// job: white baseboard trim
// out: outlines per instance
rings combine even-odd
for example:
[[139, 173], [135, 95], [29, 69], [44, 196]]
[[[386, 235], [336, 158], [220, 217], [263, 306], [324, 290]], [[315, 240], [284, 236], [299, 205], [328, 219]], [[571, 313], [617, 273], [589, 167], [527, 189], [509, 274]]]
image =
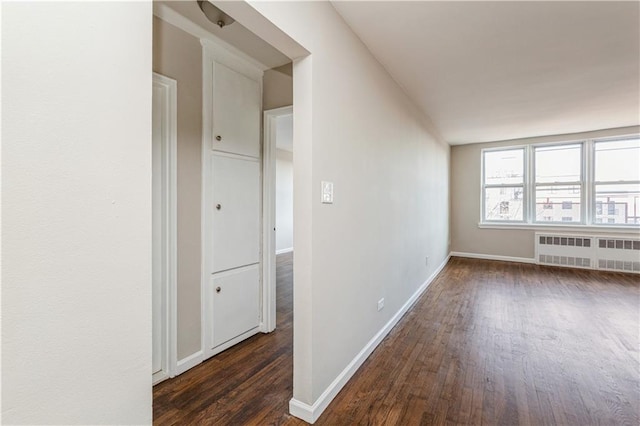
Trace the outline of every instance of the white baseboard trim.
[[289, 403], [289, 408], [290, 414], [312, 424], [317, 420], [330, 403], [353, 375], [369, 356], [417, 300], [449, 261], [450, 254], [429, 277], [414, 293], [390, 320], [385, 325], [363, 348], [338, 376], [334, 380], [325, 390], [317, 400], [311, 405], [292, 398]]
[[536, 263], [534, 258], [515, 257], [507, 256], [494, 255], [474, 253], [460, 252], [451, 252], [449, 256], [455, 257], [474, 258], [479, 259], [494, 260], [512, 262], [523, 263], [534, 264]]
[[181, 374], [203, 362], [204, 359], [202, 350], [201, 350], [189, 356], [178, 361], [176, 369], [176, 375]]
[[293, 252], [293, 247], [289, 247], [291, 248], [279, 249], [281, 250], [276, 250], [276, 255], [292, 252]]
[[170, 377], [166, 372], [161, 370], [162, 371], [157, 372], [152, 375], [152, 386], [154, 386], [159, 383], [170, 378]]

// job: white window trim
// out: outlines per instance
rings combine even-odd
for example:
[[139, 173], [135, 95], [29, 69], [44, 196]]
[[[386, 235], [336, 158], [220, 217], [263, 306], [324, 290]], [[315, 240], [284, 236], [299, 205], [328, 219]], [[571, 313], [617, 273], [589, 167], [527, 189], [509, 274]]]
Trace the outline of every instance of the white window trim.
[[[585, 164], [586, 140], [578, 140], [576, 141], [570, 141], [536, 144], [529, 145], [527, 154], [531, 165], [527, 183], [530, 187], [530, 203], [531, 207], [527, 223], [548, 225], [559, 224], [567, 225], [566, 223], [559, 221], [548, 222], [536, 220], [536, 191], [538, 187], [567, 186], [577, 185], [580, 186], [580, 222], [570, 222], [574, 225], [587, 225], [585, 212], [589, 208], [586, 206], [585, 187], [585, 181], [587, 165]], [[581, 163], [580, 167], [581, 181], [555, 183], [538, 183], [535, 178], [535, 149], [539, 147], [562, 146], [567, 145], [579, 145], [580, 149]]]
[[[480, 203], [480, 220], [478, 224], [478, 228], [491, 229], [556, 230], [603, 231], [618, 233], [640, 233], [640, 225], [634, 224], [598, 224], [594, 223], [596, 207], [595, 188], [597, 184], [618, 183], [621, 182], [595, 182], [595, 143], [627, 139], [638, 137], [637, 133], [606, 138], [594, 138], [544, 143], [485, 148], [481, 150]], [[536, 147], [545, 146], [552, 146], [573, 145], [581, 144], [582, 153], [581, 170], [582, 178], [580, 182], [556, 184], [536, 184], [535, 179], [535, 167], [534, 151]], [[578, 184], [581, 188], [581, 222], [568, 224], [561, 222], [541, 222], [535, 220], [535, 190], [537, 186], [569, 186]], [[517, 184], [485, 185], [485, 152], [515, 150], [524, 149], [524, 184]], [[514, 221], [485, 220], [485, 188], [523, 187], [523, 221]], [[640, 183], [635, 181], [625, 181], [624, 183], [635, 184]]]
[[[528, 172], [527, 155], [527, 145], [520, 145], [501, 148], [491, 148], [483, 149], [481, 155], [481, 178], [480, 182], [481, 186], [481, 201], [480, 206], [482, 223], [489, 224], [526, 224], [528, 208], [528, 201], [527, 176]], [[485, 173], [485, 152], [500, 151], [519, 150], [523, 149], [523, 182], [520, 184], [495, 184], [485, 185], [484, 179]], [[518, 188], [523, 187], [523, 220], [517, 221], [509, 221], [485, 220], [485, 190], [488, 188]]]
[[[639, 135], [630, 135], [625, 137], [619, 137], [621, 136], [606, 138], [596, 138], [589, 141], [591, 145], [590, 154], [591, 154], [590, 163], [590, 170], [592, 174], [590, 182], [591, 204], [590, 212], [592, 215], [591, 219], [595, 217], [597, 203], [596, 196], [596, 185], [614, 185], [635, 184], [640, 185], [640, 181], [595, 181], [595, 144], [599, 142], [609, 142], [626, 140], [635, 137], [639, 137]], [[629, 224], [627, 225], [620, 225], [632, 229], [639, 227], [638, 225]], [[607, 223], [603, 225], [593, 225], [599, 227], [606, 227]], [[610, 223], [608, 226], [612, 226]]]

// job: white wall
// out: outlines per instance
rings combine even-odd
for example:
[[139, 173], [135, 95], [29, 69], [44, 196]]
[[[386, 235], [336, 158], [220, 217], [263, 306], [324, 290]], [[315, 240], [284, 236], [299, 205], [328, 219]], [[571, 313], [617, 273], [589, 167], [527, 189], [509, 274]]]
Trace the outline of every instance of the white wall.
[[533, 259], [535, 249], [534, 245], [535, 229], [496, 229], [478, 228], [481, 217], [481, 149], [493, 147], [520, 145], [524, 144], [567, 141], [622, 135], [636, 134], [640, 132], [640, 127], [634, 126], [624, 128], [603, 130], [591, 132], [523, 139], [501, 142], [453, 146], [451, 150], [451, 195], [452, 199], [451, 218], [451, 250], [454, 252]]
[[284, 150], [276, 149], [276, 158], [276, 252], [283, 252], [293, 250], [293, 153]]
[[[328, 2], [251, 2], [252, 7], [312, 53], [309, 57], [294, 61], [294, 245], [296, 252], [294, 271], [294, 399], [311, 408], [375, 335], [381, 330], [446, 258], [448, 251], [448, 212], [449, 146], [438, 140], [430, 124], [344, 22]], [[320, 181], [334, 182], [335, 204], [321, 204]], [[377, 302], [382, 296], [386, 300], [384, 310], [377, 312]], [[425, 256], [430, 256], [429, 266], [425, 265]]]
[[151, 353], [151, 2], [3, 2], [2, 7], [2, 238], [2, 424], [150, 424], [152, 416]]

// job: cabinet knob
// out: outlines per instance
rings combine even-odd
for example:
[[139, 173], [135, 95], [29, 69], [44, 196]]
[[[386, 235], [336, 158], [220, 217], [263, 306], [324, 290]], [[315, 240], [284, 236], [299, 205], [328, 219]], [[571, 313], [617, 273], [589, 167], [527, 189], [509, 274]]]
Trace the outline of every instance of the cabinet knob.
[[222, 136], [218, 135], [214, 138], [218, 141], [221, 141], [222, 140]]
[[220, 293], [221, 291], [221, 287], [217, 286], [219, 287], [216, 287], [216, 293]]
[[216, 204], [216, 208], [217, 210], [221, 210], [221, 204]]

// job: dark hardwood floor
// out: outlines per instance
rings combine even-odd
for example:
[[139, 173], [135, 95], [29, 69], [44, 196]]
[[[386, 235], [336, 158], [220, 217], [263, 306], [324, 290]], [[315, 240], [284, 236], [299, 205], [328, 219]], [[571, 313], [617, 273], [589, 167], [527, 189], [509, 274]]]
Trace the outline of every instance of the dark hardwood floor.
[[[557, 268], [490, 261], [452, 258], [441, 274], [347, 384], [315, 424], [322, 425], [514, 424], [532, 425], [555, 424], [582, 425], [639, 425], [640, 419], [640, 277], [636, 275]], [[287, 414], [292, 384], [291, 323], [292, 317], [291, 258], [278, 258], [278, 330], [270, 335], [259, 335], [211, 359], [175, 379], [159, 384], [154, 390], [154, 424], [304, 424]]]
[[288, 415], [288, 402], [292, 398], [293, 368], [292, 354], [293, 324], [293, 253], [277, 255], [276, 276], [276, 330], [268, 334], [258, 334], [213, 357], [196, 367], [173, 379], [167, 380], [155, 386], [153, 405], [154, 425], [184, 425], [199, 424], [222, 425], [266, 424], [283, 421], [293, 417]]

